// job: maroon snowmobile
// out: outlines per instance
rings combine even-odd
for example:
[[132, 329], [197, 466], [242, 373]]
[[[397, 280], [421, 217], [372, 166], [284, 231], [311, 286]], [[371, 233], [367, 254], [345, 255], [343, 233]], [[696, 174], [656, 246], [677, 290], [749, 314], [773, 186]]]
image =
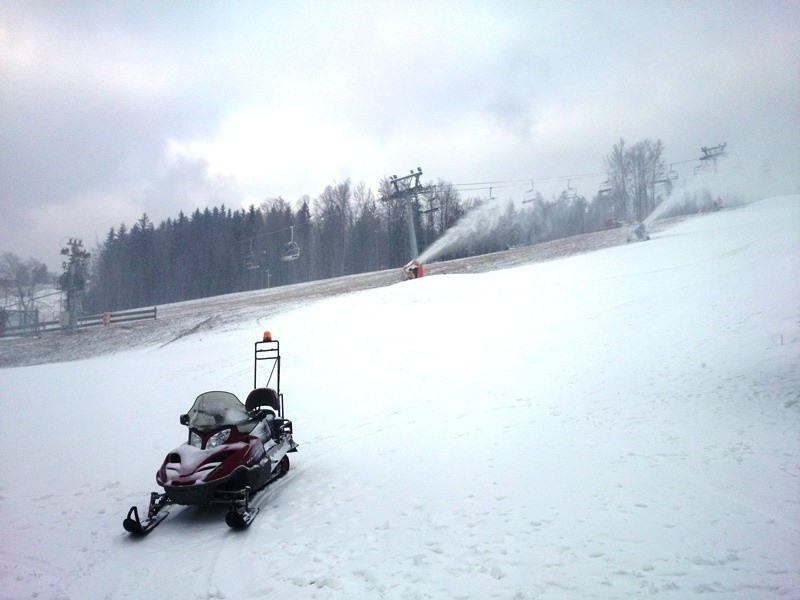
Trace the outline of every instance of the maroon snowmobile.
[[[254, 350], [254, 387], [243, 404], [233, 393], [221, 391], [210, 391], [199, 395], [188, 412], [180, 416], [180, 423], [188, 427], [188, 440], [167, 455], [156, 475], [156, 481], [165, 491], [152, 492], [146, 520], [141, 520], [137, 506], [132, 506], [122, 524], [127, 532], [140, 535], [148, 534], [166, 518], [169, 504], [203, 506], [213, 504], [223, 504], [229, 507], [225, 522], [232, 528], [240, 529], [248, 526], [259, 512], [259, 507], [253, 503], [253, 498], [269, 484], [287, 473], [290, 466], [288, 453], [298, 451], [294, 441], [292, 422], [284, 416], [283, 395], [280, 390], [280, 344], [272, 338], [270, 332], [265, 332], [262, 341], [256, 342]], [[264, 387], [258, 387], [259, 364], [269, 367], [269, 376]]]

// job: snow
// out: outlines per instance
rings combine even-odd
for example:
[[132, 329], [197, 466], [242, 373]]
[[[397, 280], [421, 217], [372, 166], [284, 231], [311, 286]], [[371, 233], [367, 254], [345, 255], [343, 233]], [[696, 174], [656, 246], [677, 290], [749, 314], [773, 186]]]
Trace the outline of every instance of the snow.
[[[0, 469], [0, 598], [542, 598], [720, 597], [737, 599], [800, 598], [800, 196], [789, 196], [688, 219], [652, 234], [652, 240], [494, 272], [440, 275], [279, 308], [257, 306], [220, 330], [200, 328], [173, 341], [83, 360], [0, 369], [0, 450], [5, 458]], [[261, 514], [247, 531], [233, 532], [224, 523], [224, 508], [178, 508], [146, 539], [131, 538], [121, 527], [129, 506], [145, 507], [163, 456], [186, 439], [178, 418], [202, 391], [224, 389], [244, 398], [252, 381], [252, 344], [265, 328], [281, 341], [283, 392], [299, 446], [288, 475], [268, 490]]]

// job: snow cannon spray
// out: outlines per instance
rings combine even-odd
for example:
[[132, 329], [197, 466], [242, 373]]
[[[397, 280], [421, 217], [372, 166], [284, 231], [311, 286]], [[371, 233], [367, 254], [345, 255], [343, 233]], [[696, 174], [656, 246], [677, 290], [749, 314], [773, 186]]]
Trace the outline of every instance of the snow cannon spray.
[[497, 199], [491, 199], [476, 206], [466, 214], [454, 225], [445, 231], [443, 235], [420, 254], [415, 260], [419, 264], [428, 262], [446, 251], [457, 251], [469, 246], [473, 242], [489, 237], [502, 221], [512, 216], [517, 208], [516, 203], [508, 201], [504, 207]]
[[458, 250], [473, 241], [485, 237], [503, 216], [503, 211], [499, 210], [496, 201], [489, 201], [474, 208], [464, 216], [414, 260], [419, 264], [428, 262], [446, 250]]

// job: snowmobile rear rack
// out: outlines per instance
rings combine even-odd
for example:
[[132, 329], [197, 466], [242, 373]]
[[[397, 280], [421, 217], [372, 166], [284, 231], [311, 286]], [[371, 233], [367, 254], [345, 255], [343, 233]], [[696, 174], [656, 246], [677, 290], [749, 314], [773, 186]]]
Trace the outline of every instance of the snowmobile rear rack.
[[[269, 331], [265, 331], [262, 341], [255, 342], [254, 349], [254, 372], [253, 389], [266, 388], [272, 387], [276, 391], [279, 402], [278, 411], [278, 417], [282, 419], [284, 414], [283, 397], [280, 384], [281, 368], [280, 344], [278, 340], [273, 340]], [[262, 369], [270, 368], [266, 383], [262, 386], [258, 386], [259, 372], [259, 363], [263, 363], [263, 361], [267, 361]], [[273, 376], [275, 380], [274, 386], [269, 385], [273, 382]]]

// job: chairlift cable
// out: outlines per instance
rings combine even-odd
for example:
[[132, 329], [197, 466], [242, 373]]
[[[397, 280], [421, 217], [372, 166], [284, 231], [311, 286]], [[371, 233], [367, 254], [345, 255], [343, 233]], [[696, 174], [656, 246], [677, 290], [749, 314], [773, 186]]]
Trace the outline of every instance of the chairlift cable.
[[[493, 190], [518, 187], [522, 184], [531, 184], [531, 189], [524, 193], [532, 193], [534, 190], [533, 181], [548, 182], [567, 181], [569, 189], [572, 180], [586, 179], [607, 176], [607, 171], [602, 172], [582, 173], [569, 175], [516, 179], [454, 183], [448, 184], [459, 192], [468, 192], [483, 191], [489, 189], [490, 197]], [[301, 221], [297, 221], [292, 225], [252, 236], [252, 240], [279, 234], [288, 230], [292, 232], [294, 227], [323, 221], [331, 216], [312, 216]], [[697, 162], [697, 158], [670, 162], [670, 166]]]

